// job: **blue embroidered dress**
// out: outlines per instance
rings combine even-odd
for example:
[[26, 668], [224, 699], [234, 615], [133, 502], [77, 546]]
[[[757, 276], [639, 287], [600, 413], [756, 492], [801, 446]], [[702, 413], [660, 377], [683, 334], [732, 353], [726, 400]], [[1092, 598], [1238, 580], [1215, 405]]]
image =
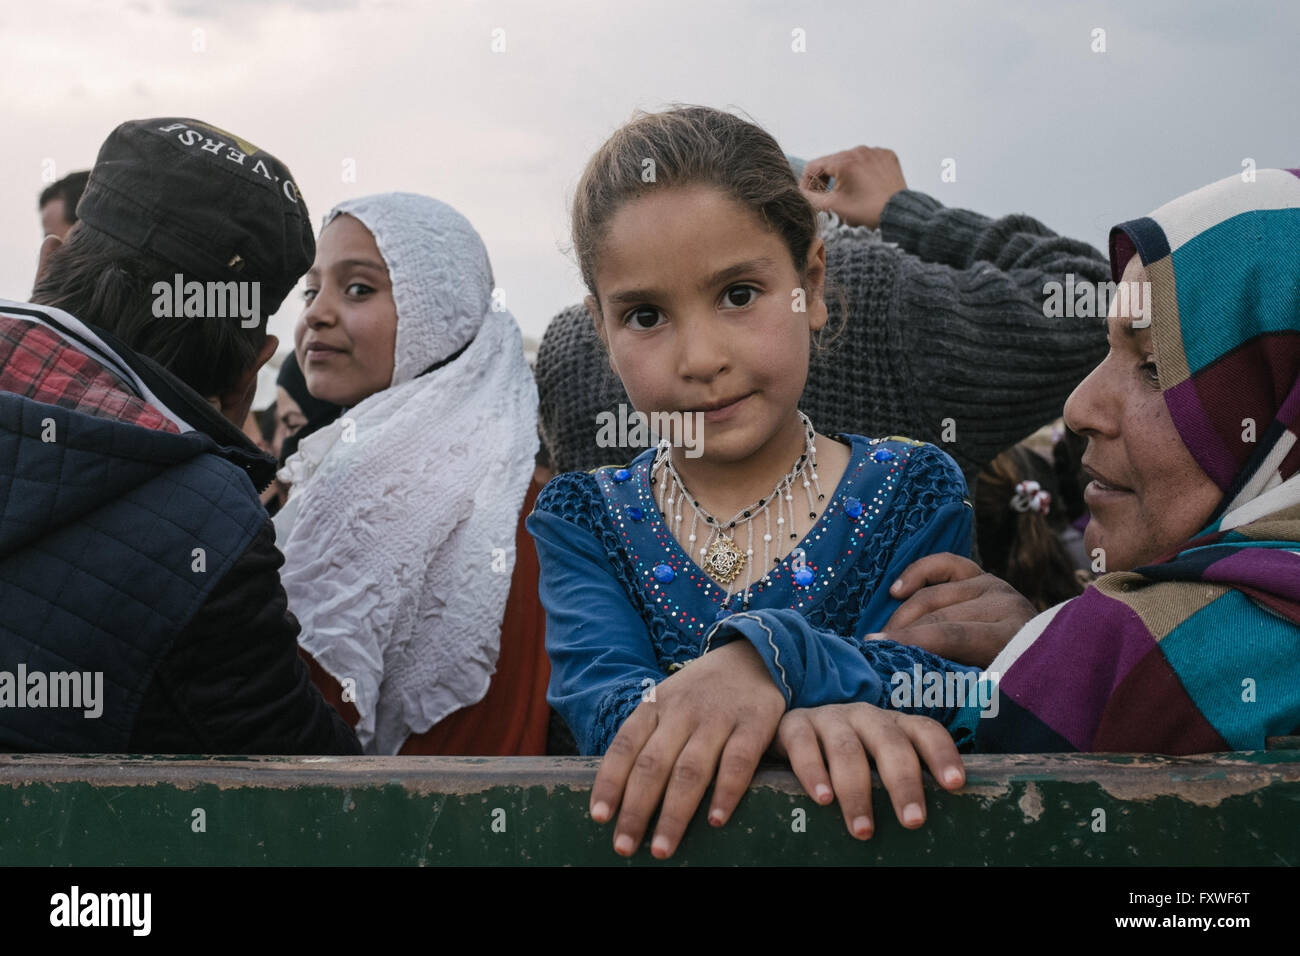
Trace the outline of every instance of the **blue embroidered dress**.
[[[705, 651], [739, 638], [752, 642], [791, 708], [855, 701], [890, 707], [891, 674], [915, 671], [976, 671], [913, 647], [863, 637], [880, 630], [898, 605], [887, 588], [910, 563], [928, 554], [947, 551], [969, 555], [973, 519], [962, 474], [950, 457], [936, 447], [907, 439], [873, 439], [843, 434], [852, 451], [849, 465], [814, 525], [797, 545], [811, 574], [798, 574], [793, 552], [772, 567], [768, 586], [753, 585], [749, 610], [737, 614], [738, 593], [724, 610], [725, 590], [704, 573], [669, 531], [653, 497], [649, 472], [655, 449], [647, 449], [627, 466], [561, 474], [546, 485], [525, 525], [535, 539], [540, 565], [539, 595], [547, 615], [546, 641], [552, 669], [547, 698], [566, 720], [583, 754], [602, 754], [648, 688]], [[918, 707], [896, 707], [933, 716], [948, 724], [955, 714]]]

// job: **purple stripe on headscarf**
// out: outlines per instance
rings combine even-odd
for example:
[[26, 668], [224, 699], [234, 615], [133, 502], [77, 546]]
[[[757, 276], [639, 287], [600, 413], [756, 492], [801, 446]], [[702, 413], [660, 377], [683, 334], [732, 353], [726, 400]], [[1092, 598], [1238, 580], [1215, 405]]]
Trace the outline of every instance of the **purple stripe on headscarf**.
[[1268, 548], [1246, 547], [1208, 566], [1202, 574], [1202, 581], [1249, 586], [1262, 591], [1283, 596], [1292, 600], [1300, 600], [1300, 555], [1286, 550]]
[[1291, 173], [1299, 178], [1300, 178], [1300, 168], [1294, 168], [1286, 170], [1286, 171]]
[[1239, 468], [1239, 464], [1216, 431], [1201, 402], [1196, 386], [1196, 378], [1192, 377], [1164, 391], [1164, 398], [1183, 443], [1208, 476], [1222, 489], [1229, 489]]
[[1281, 422], [1289, 428], [1295, 424], [1300, 418], [1300, 379], [1298, 379], [1280, 406], [1276, 416], [1277, 420]]
[[1078, 749], [1087, 750], [1109, 697], [1127, 675], [1157, 644], [1141, 620], [1128, 605], [1090, 589], [1061, 609], [1046, 629], [1014, 663], [1000, 681], [1000, 691], [1030, 711]]

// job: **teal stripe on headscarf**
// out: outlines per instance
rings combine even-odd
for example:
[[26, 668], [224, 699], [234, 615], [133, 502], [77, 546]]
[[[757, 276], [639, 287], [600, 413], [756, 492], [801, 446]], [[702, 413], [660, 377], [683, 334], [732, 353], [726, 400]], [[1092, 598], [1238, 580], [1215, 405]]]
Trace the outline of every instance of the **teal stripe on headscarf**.
[[[1284, 266], [1300, 256], [1300, 209], [1258, 210], [1235, 216], [1192, 238], [1172, 253], [1181, 328], [1189, 369], [1192, 376], [1256, 335], [1296, 329], [1300, 309], [1300, 286], [1294, 268], [1265, 268], [1266, 263]], [[1252, 249], [1254, 256], [1240, 255], [1243, 246]]]
[[[1262, 746], [1264, 736], [1285, 734], [1300, 723], [1300, 698], [1294, 691], [1300, 684], [1300, 656], [1296, 656], [1297, 626], [1261, 608], [1240, 591], [1232, 590], [1187, 618], [1159, 642], [1159, 647], [1199, 711], [1234, 749], [1254, 749]], [[1217, 635], [1217, 640], [1206, 640], [1209, 634]]]

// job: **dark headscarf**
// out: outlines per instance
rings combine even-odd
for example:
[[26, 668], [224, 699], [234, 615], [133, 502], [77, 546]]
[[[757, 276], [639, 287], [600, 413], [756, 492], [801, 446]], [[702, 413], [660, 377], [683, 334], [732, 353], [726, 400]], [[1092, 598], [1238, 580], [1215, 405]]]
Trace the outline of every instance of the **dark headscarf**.
[[277, 385], [285, 389], [298, 405], [307, 421], [294, 435], [286, 438], [281, 449], [280, 460], [281, 465], [294, 453], [302, 439], [337, 419], [343, 411], [342, 407], [313, 397], [309, 391], [295, 353], [290, 352], [282, 364], [277, 377]]

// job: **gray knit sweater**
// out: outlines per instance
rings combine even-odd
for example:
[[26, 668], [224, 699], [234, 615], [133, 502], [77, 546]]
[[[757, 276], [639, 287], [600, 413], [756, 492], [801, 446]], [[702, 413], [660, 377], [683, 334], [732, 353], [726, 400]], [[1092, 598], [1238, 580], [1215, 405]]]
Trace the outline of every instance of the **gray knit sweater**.
[[[1075, 283], [1110, 279], [1107, 258], [1085, 242], [1059, 237], [1030, 216], [1014, 215], [994, 220], [969, 211], [948, 209], [926, 194], [906, 189], [892, 196], [882, 213], [880, 231], [839, 226], [827, 236], [828, 288], [837, 284], [847, 298], [848, 320], [838, 340], [825, 352], [813, 351], [801, 406], [821, 433], [847, 432], [870, 436], [904, 435], [936, 444], [954, 457], [971, 484], [978, 470], [1000, 452], [1060, 415], [1066, 396], [1107, 353], [1105, 324], [1097, 318], [1049, 318], [1044, 316], [1044, 283], [1074, 273]], [[553, 468], [560, 473], [630, 461], [636, 449], [597, 447], [598, 415], [629, 402], [620, 382], [611, 371], [584, 306], [566, 308], [547, 327], [536, 361], [542, 437]], [[837, 295], [828, 291], [830, 326], [840, 323]]]

